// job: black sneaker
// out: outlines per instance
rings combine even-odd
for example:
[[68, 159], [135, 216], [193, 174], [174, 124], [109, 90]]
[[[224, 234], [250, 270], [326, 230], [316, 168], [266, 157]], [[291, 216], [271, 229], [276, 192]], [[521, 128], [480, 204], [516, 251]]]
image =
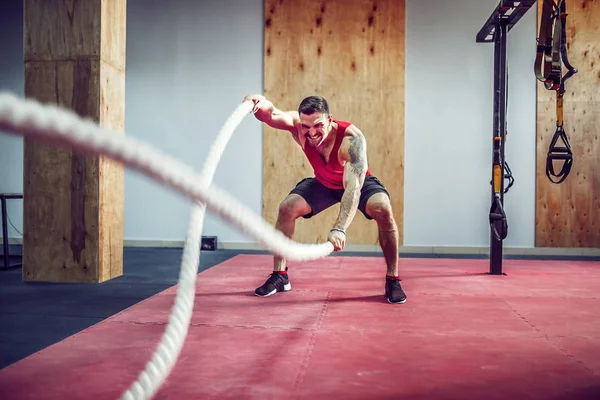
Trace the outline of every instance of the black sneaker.
[[402, 288], [399, 280], [395, 279], [390, 279], [386, 278], [386, 283], [384, 293], [384, 295], [387, 299], [389, 303], [396, 304], [401, 304], [406, 302], [406, 296]]
[[[282, 292], [291, 290], [291, 285], [287, 273], [283, 274], [276, 273], [272, 273], [264, 284], [260, 287], [255, 290], [255, 296], [265, 297], [273, 295], [278, 292]], [[286, 269], [287, 272], [287, 266]]]

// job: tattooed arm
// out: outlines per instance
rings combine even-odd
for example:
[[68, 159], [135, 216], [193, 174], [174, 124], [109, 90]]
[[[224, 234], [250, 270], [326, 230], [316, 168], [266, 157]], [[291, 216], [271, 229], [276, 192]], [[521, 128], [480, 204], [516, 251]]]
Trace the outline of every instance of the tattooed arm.
[[351, 223], [357, 211], [362, 187], [364, 182], [366, 172], [368, 168], [367, 157], [367, 148], [365, 139], [361, 131], [352, 124], [347, 130], [348, 135], [344, 138], [340, 147], [339, 161], [345, 162], [344, 171], [344, 193], [341, 200], [340, 211], [336, 222], [334, 228], [342, 229], [345, 232]]
[[346, 129], [348, 135], [344, 138], [340, 147], [339, 156], [340, 161], [344, 166], [344, 192], [341, 201], [339, 215], [333, 227], [329, 233], [328, 239], [333, 245], [335, 251], [339, 251], [345, 247], [346, 237], [345, 233], [352, 221], [357, 211], [363, 184], [368, 167], [367, 158], [366, 142], [362, 132], [352, 125]]

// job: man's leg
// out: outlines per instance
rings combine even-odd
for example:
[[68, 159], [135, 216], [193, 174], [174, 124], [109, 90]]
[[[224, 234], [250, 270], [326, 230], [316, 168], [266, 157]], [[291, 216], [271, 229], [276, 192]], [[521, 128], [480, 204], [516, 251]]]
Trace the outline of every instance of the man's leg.
[[399, 245], [399, 237], [398, 228], [394, 218], [391, 204], [389, 194], [383, 185], [375, 177], [368, 177], [365, 181], [361, 194], [361, 199], [359, 207], [367, 219], [374, 219], [378, 226], [378, 232], [379, 242], [383, 252], [387, 267], [385, 290], [384, 293], [389, 303], [406, 303], [406, 296], [400, 284], [399, 269], [398, 263], [399, 259], [398, 249]]
[[[339, 201], [339, 199], [336, 194], [325, 187], [314, 178], [308, 178], [301, 180], [280, 205], [276, 224], [276, 228], [289, 238], [293, 238], [296, 220], [301, 217], [306, 218], [310, 218]], [[273, 271], [265, 283], [255, 290], [255, 295], [263, 297], [270, 296], [279, 292], [291, 290], [291, 286], [287, 272], [288, 269], [284, 258], [276, 255], [274, 259]]]
[[[311, 208], [304, 198], [297, 194], [291, 192], [280, 205], [277, 222], [275, 227], [290, 239], [293, 238], [295, 227], [295, 223], [298, 218], [308, 214], [311, 212]], [[286, 260], [279, 256], [274, 256], [274, 266], [273, 270], [276, 272], [281, 272], [286, 270]]]
[[395, 221], [389, 197], [384, 192], [379, 192], [370, 197], [366, 204], [366, 213], [377, 222], [379, 242], [382, 249], [387, 266], [387, 275], [395, 277], [399, 276], [398, 261], [398, 247], [399, 237], [397, 225]]
[[[296, 219], [311, 212], [311, 208], [304, 198], [297, 194], [291, 193], [286, 198], [280, 205], [276, 224], [276, 228], [289, 238], [293, 238]], [[262, 297], [270, 296], [279, 292], [283, 292], [291, 290], [291, 285], [287, 271], [286, 263], [285, 259], [279, 256], [274, 256], [274, 261], [273, 272], [262, 286], [258, 287], [255, 291], [255, 295]]]

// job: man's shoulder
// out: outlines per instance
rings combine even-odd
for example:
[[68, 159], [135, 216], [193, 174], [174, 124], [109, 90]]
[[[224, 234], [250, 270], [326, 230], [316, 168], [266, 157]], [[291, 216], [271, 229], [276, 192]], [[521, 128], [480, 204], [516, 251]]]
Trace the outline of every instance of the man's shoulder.
[[297, 133], [298, 128], [300, 125], [300, 117], [298, 111], [294, 110], [284, 112], [287, 114], [291, 117], [293, 122], [294, 132], [292, 133]]
[[344, 133], [343, 134], [344, 139], [351, 140], [350, 138], [355, 137], [362, 134], [358, 127], [351, 122], [350, 121], [340, 120], [335, 120], [335, 121], [338, 125], [338, 132]]
[[334, 119], [334, 122], [336, 122], [340, 128], [341, 130], [345, 130], [349, 127], [353, 125], [352, 122], [344, 120], [342, 120]]
[[292, 117], [292, 118], [294, 121], [294, 123], [298, 123], [300, 120], [300, 119], [298, 111], [294, 110], [289, 110], [291, 111], [285, 111], [285, 113]]

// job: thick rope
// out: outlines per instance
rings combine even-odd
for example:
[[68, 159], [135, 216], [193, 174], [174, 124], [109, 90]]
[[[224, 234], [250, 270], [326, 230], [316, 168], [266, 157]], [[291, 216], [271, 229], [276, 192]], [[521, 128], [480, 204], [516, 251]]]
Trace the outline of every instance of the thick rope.
[[196, 201], [205, 203], [208, 208], [226, 221], [234, 225], [243, 233], [253, 238], [264, 248], [275, 254], [293, 261], [313, 260], [329, 255], [333, 250], [333, 245], [329, 242], [318, 244], [302, 244], [288, 238], [246, 206], [232, 197], [216, 185], [208, 185], [204, 176], [195, 172], [192, 168], [165, 154], [144, 142], [125, 135], [115, 134], [86, 119], [82, 119], [72, 112], [52, 105], [44, 105], [29, 99], [20, 99], [10, 93], [0, 92], [0, 131], [78, 150], [81, 154], [102, 155], [117, 161]]
[[[180, 353], [189, 329], [195, 298], [195, 283], [200, 257], [200, 248], [206, 205], [201, 202], [192, 205], [186, 238], [184, 245], [177, 293], [169, 322], [156, 351], [138, 378], [122, 396], [121, 400], [147, 399], [153, 397], [171, 371]], [[252, 102], [244, 102], [238, 106], [220, 130], [204, 163], [202, 173], [205, 177], [207, 185], [211, 184], [218, 165], [226, 146], [235, 130], [252, 108]]]
[[219, 161], [232, 134], [253, 106], [248, 100], [238, 106], [222, 127], [205, 161], [202, 174], [197, 174], [189, 167], [169, 157], [143, 142], [103, 129], [93, 122], [79, 117], [71, 111], [52, 105], [43, 105], [31, 99], [22, 100], [10, 93], [0, 92], [0, 130], [27, 138], [46, 142], [63, 147], [69, 147], [83, 153], [105, 156], [122, 163], [177, 191], [195, 201], [192, 207], [183, 253], [177, 295], [167, 327], [154, 354], [138, 378], [122, 396], [123, 400], [152, 398], [156, 393], [172, 369], [183, 346], [191, 319], [195, 295], [195, 281], [199, 262], [200, 244], [206, 206], [249, 236], [254, 238], [259, 244], [273, 253], [295, 261], [318, 259], [333, 252], [333, 245], [328, 242], [316, 245], [298, 243], [288, 238], [242, 204], [229, 196], [226, 192], [211, 184]]

